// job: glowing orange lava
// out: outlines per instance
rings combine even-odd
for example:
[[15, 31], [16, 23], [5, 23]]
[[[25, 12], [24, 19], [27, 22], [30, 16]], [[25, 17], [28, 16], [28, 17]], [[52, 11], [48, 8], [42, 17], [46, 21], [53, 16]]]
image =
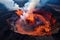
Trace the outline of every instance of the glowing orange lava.
[[[34, 31], [26, 32], [21, 26], [19, 21], [21, 20], [19, 18], [16, 22], [17, 32], [21, 34], [24, 34], [34, 36], [42, 36], [47, 35], [51, 35], [51, 31], [50, 22], [49, 21], [44, 18], [46, 17], [43, 17], [43, 16], [36, 13], [37, 14], [30, 13], [28, 17], [25, 19], [28, 20], [34, 23], [35, 21], [35, 19], [33, 18], [38, 17], [40, 21], [41, 20], [44, 24], [45, 25], [40, 25], [35, 28]], [[17, 12], [16, 12], [18, 16], [20, 16], [22, 12], [22, 11], [17, 10]]]

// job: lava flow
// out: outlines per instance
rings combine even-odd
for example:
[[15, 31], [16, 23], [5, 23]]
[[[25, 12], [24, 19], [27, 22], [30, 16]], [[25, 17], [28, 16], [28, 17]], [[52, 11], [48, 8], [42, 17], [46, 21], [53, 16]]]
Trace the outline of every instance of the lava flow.
[[[19, 18], [16, 22], [17, 32], [21, 34], [24, 34], [34, 36], [40, 36], [51, 35], [53, 33], [51, 32], [52, 28], [50, 26], [51, 24], [49, 20], [48, 20], [43, 16], [37, 13], [33, 14], [35, 13], [30, 13], [28, 17], [27, 16], [25, 20], [21, 20], [21, 18]], [[18, 16], [21, 16], [23, 13], [23, 11], [21, 10], [17, 10], [16, 12]], [[50, 16], [49, 15], [49, 17], [50, 17]]]

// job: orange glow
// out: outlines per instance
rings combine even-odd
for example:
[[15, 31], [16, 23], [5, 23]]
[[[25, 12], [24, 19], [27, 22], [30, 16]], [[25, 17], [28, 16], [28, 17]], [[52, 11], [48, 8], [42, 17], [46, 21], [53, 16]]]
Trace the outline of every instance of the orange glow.
[[[50, 22], [49, 21], [45, 19], [46, 18], [41, 15], [37, 14], [30, 13], [32, 14], [28, 14], [30, 15], [25, 19], [31, 21], [31, 22], [35, 22], [35, 19], [33, 18], [38, 17], [40, 21], [41, 20], [44, 24], [45, 25], [40, 25], [35, 28], [34, 31], [26, 32], [21, 26], [19, 21], [21, 20], [19, 18], [16, 22], [17, 32], [21, 34], [25, 34], [33, 36], [42, 36], [47, 35], [51, 35], [51, 31]], [[16, 14], [20, 16], [20, 12], [22, 12], [18, 10], [19, 11], [15, 13], [18, 13]]]
[[22, 15], [23, 11], [21, 10], [17, 10], [16, 12], [18, 16]]
[[34, 15], [33, 14], [29, 14], [29, 16], [25, 19], [28, 20], [33, 23], [34, 21]]

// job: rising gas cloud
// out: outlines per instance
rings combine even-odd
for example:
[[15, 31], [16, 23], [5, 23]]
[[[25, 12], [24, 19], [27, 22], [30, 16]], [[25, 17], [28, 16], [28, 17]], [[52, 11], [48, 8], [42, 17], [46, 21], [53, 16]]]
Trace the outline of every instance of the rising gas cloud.
[[[25, 2], [25, 6], [21, 7], [19, 7], [20, 3], [19, 5], [12, 0], [0, 0], [1, 5], [2, 4], [6, 6], [5, 7], [9, 10], [15, 10], [19, 9], [30, 10], [30, 12], [32, 8], [33, 10], [37, 5], [37, 7], [41, 7], [46, 4], [47, 1], [48, 3], [48, 0], [29, 0], [26, 4]], [[25, 0], [21, 1], [23, 2]], [[18, 0], [16, 0], [16, 1], [17, 1]]]
[[20, 8], [19, 5], [12, 0], [0, 0], [0, 3], [4, 5], [8, 10], [16, 10]]
[[40, 0], [30, 0], [25, 4], [24, 8], [28, 10], [29, 11], [34, 10], [32, 9], [36, 9], [34, 8], [38, 5], [36, 4], [39, 4]]
[[37, 5], [38, 3], [39, 5], [40, 0], [29, 0], [25, 5], [23, 8], [25, 8], [23, 9], [28, 11], [26, 13], [25, 11], [21, 17], [21, 20], [23, 18], [24, 19], [29, 16], [29, 13], [32, 13], [35, 8]]
[[25, 4], [23, 8], [23, 9], [28, 11], [25, 13], [24, 11], [23, 16], [20, 16], [23, 18], [29, 15], [29, 13], [33, 12], [33, 11], [36, 7], [40, 8], [46, 4], [49, 0], [30, 0], [26, 3]]

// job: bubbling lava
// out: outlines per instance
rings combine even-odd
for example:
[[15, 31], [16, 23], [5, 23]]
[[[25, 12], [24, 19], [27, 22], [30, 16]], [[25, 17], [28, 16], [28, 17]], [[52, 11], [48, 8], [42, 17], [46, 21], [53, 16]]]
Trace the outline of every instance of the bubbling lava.
[[[17, 31], [18, 33], [23, 34], [34, 36], [40, 36], [51, 35], [52, 34], [51, 30], [52, 30], [50, 26], [51, 25], [49, 20], [45, 20], [47, 19], [43, 16], [37, 13], [36, 14], [32, 13], [30, 13], [28, 17], [27, 16], [25, 20], [21, 20], [21, 18], [20, 18], [17, 20], [15, 26], [16, 24]], [[23, 11], [21, 10], [17, 10], [16, 13], [19, 17], [20, 16], [23, 14]]]

